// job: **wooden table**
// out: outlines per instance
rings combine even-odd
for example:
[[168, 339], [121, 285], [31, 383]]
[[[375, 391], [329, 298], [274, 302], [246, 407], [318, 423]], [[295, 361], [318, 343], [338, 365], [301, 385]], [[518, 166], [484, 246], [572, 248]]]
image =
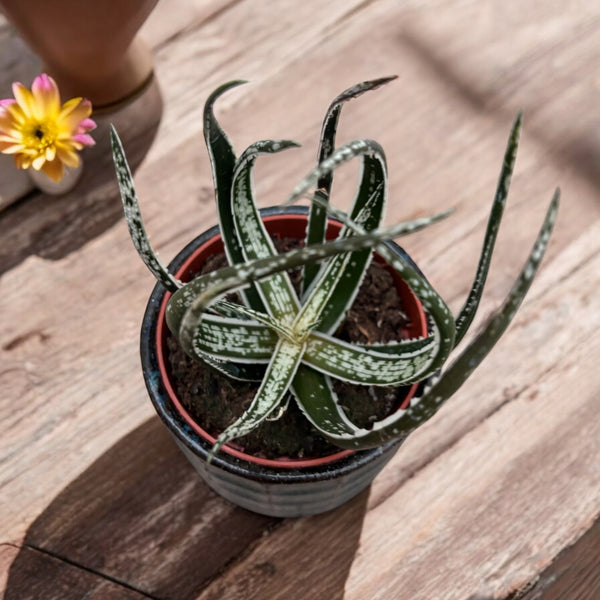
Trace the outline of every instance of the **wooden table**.
[[[85, 152], [86, 171], [78, 189], [63, 197], [49, 197], [29, 189], [27, 180], [2, 156], [0, 184], [1, 203], [17, 202], [0, 213], [0, 417], [0, 586], [6, 599], [386, 599], [600, 599], [600, 337], [596, 333], [600, 325], [600, 7], [597, 2], [396, 2], [392, 0], [269, 1], [162, 0], [142, 32], [155, 48], [157, 86], [117, 114], [99, 117], [98, 146]], [[510, 124], [518, 109], [525, 109], [525, 128], [507, 210], [479, 322], [502, 300], [529, 250], [555, 186], [563, 188], [561, 215], [543, 268], [513, 325], [488, 359], [433, 420], [413, 434], [367, 492], [337, 511], [309, 518], [282, 520], [251, 514], [220, 499], [202, 483], [173, 444], [147, 400], [137, 353], [140, 320], [153, 280], [135, 254], [123, 221], [107, 143], [107, 122], [115, 121], [137, 170], [135, 176], [148, 228], [161, 255], [168, 260], [191, 238], [216, 221], [209, 166], [201, 135], [201, 107], [210, 90], [234, 77], [252, 80], [220, 100], [217, 113], [239, 151], [258, 138], [293, 138], [303, 147], [258, 162], [257, 187], [261, 205], [277, 204], [313, 164], [322, 114], [331, 98], [354, 82], [396, 73], [398, 81], [346, 106], [338, 141], [367, 136], [379, 140], [387, 151], [391, 192], [388, 223], [456, 206], [455, 216], [403, 243], [454, 310], [459, 308], [470, 284]], [[30, 83], [39, 66], [6, 24], [1, 28], [2, 97], [16, 78]], [[336, 204], [347, 207], [351, 187], [337, 178]], [[346, 170], [353, 184], [356, 165]]]

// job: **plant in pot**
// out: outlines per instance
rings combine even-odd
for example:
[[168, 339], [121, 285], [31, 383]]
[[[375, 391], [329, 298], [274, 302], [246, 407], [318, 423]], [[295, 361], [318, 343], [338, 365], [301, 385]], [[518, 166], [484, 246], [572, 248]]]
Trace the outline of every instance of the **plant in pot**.
[[[387, 197], [386, 163], [382, 148], [373, 140], [360, 140], [335, 148], [336, 129], [343, 103], [394, 79], [388, 78], [361, 83], [340, 94], [328, 108], [322, 130], [317, 165], [291, 193], [287, 206], [308, 194], [312, 202], [308, 210], [286, 206], [259, 212], [254, 201], [252, 170], [258, 156], [295, 147], [294, 141], [260, 141], [238, 156], [212, 112], [216, 99], [241, 81], [227, 83], [211, 94], [204, 108], [204, 133], [212, 166], [219, 224], [192, 241], [166, 269], [151, 247], [141, 217], [130, 171], [116, 131], [112, 131], [113, 155], [127, 223], [136, 249], [157, 280], [143, 320], [141, 349], [144, 377], [152, 402], [180, 448], [210, 486], [227, 499], [256, 512], [278, 516], [297, 516], [322, 512], [343, 504], [367, 486], [413, 430], [432, 416], [478, 366], [508, 326], [528, 290], [548, 244], [558, 208], [559, 189], [555, 193], [531, 253], [504, 303], [448, 368], [444, 365], [473, 322], [482, 293], [514, 166], [521, 125], [519, 114], [511, 131], [475, 277], [465, 304], [456, 317], [404, 250], [390, 240], [428, 226], [447, 216], [450, 211], [388, 227], [381, 226]], [[351, 210], [346, 214], [329, 203], [334, 169], [356, 157], [362, 162], [359, 180]]]

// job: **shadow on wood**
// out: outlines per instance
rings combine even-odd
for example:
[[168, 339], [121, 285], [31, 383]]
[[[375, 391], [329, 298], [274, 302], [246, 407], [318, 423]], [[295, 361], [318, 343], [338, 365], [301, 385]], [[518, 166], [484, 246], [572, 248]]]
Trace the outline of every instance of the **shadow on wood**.
[[[459, 70], [456, 66], [444, 53], [441, 42], [437, 45], [421, 36], [417, 29], [405, 27], [397, 40], [408, 50], [423, 67], [431, 72], [447, 89], [458, 97], [475, 112], [494, 115], [508, 125], [516, 114], [504, 94], [501, 77], [496, 89], [487, 87]], [[597, 132], [598, 115], [585, 115], [590, 119], [590, 123], [577, 128], [573, 127], [565, 130], [562, 123], [545, 122], [543, 115], [539, 119], [540, 106], [531, 101], [527, 102], [521, 95], [516, 95], [518, 101], [524, 103], [519, 108], [523, 110], [528, 133], [547, 149], [551, 157], [559, 164], [567, 163], [582, 177], [598, 189], [600, 185], [600, 171], [598, 167], [600, 160], [600, 137]]]
[[[358, 543], [368, 494], [363, 494], [346, 507], [319, 517], [283, 522], [279, 519], [258, 515], [235, 506], [219, 497], [204, 484], [173, 443], [159, 419], [155, 417], [147, 421], [117, 443], [60, 493], [30, 527], [23, 544], [10, 567], [4, 600], [15, 600], [30, 597], [65, 600], [81, 597], [82, 588], [98, 599], [118, 585], [127, 598], [147, 597], [186, 600], [194, 598], [218, 575], [230, 569], [234, 572], [243, 564], [243, 577], [256, 580], [248, 586], [255, 588], [265, 585], [279, 587], [278, 579], [303, 579], [308, 568], [311, 586], [327, 572], [329, 599], [342, 598], [344, 586]], [[285, 573], [258, 557], [253, 561], [251, 548], [275, 540], [291, 526], [296, 537], [302, 528], [309, 534], [319, 518], [337, 522], [343, 533], [334, 543], [317, 543], [308, 549], [292, 545]]]
[[73, 190], [62, 196], [51, 196], [38, 192], [32, 192], [0, 213], [0, 238], [3, 242], [0, 252], [0, 274], [10, 270], [30, 255], [37, 255], [48, 260], [58, 260], [76, 250], [115, 224], [122, 216], [122, 209], [111, 157], [109, 133], [109, 124], [113, 123], [117, 129], [127, 150], [128, 159], [133, 171], [141, 164], [154, 139], [162, 114], [162, 99], [157, 81], [153, 79], [143, 93], [117, 112], [106, 114], [93, 114], [99, 127], [92, 133], [97, 145], [82, 152], [84, 169], [81, 179]]

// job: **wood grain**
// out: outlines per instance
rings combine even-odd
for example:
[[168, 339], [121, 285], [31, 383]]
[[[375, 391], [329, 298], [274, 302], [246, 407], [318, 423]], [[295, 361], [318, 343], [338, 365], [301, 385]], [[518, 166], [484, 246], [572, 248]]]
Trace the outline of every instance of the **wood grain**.
[[[157, 417], [153, 417], [126, 436], [65, 488], [29, 527], [24, 544], [54, 556], [68, 556], [69, 560], [112, 580], [127, 582], [136, 589], [153, 597], [182, 599], [191, 598], [229, 562], [240, 554], [278, 520], [260, 516], [236, 507], [218, 497], [204, 485], [176, 447]], [[18, 587], [11, 567], [7, 589]]]
[[[61, 199], [34, 193], [0, 213], [0, 421], [0, 533], [4, 598], [44, 597], [42, 589], [70, 598], [206, 598], [491, 599], [589, 597], [598, 567], [595, 530], [600, 509], [598, 340], [592, 333], [600, 324], [596, 290], [600, 285], [597, 75], [600, 10], [592, 0], [567, 9], [560, 1], [537, 3], [361, 1], [188, 2], [185, 6], [163, 0], [143, 31], [155, 49], [157, 85], [121, 113], [101, 118], [97, 147], [85, 153], [86, 172], [79, 188]], [[202, 485], [164, 433], [147, 400], [137, 358], [137, 339], [143, 308], [154, 283], [132, 249], [121, 215], [108, 152], [107, 125], [114, 119], [136, 170], [136, 185], [152, 241], [165, 261], [216, 219], [208, 163], [201, 136], [201, 106], [209, 90], [229, 79], [244, 77], [253, 82], [224, 96], [216, 111], [239, 151], [258, 138], [294, 138], [304, 146], [257, 162], [256, 183], [261, 206], [280, 202], [313, 164], [323, 110], [334, 95], [358, 80], [397, 73], [398, 81], [345, 106], [338, 138], [373, 137], [385, 146], [390, 174], [389, 222], [456, 206], [456, 215], [432, 229], [401, 241], [454, 310], [459, 309], [470, 284], [510, 124], [517, 109], [525, 108], [525, 128], [507, 210], [477, 326], [502, 301], [527, 254], [555, 185], [562, 186], [563, 202], [552, 245], [519, 316], [486, 362], [435, 418], [413, 435], [366, 493], [339, 510], [317, 517], [277, 522], [232, 507]], [[30, 68], [32, 58], [18, 51], [18, 40], [2, 29], [0, 43], [13, 63], [0, 85]], [[335, 178], [335, 202], [342, 207], [350, 202], [357, 166], [352, 164]], [[0, 198], [16, 196], [20, 183], [0, 172]]]
[[574, 545], [561, 552], [553, 562], [539, 577], [535, 584], [516, 594], [509, 600], [560, 600], [566, 598], [570, 600], [593, 600], [600, 596], [600, 576], [597, 563], [597, 556], [600, 545], [600, 520], [597, 520], [590, 530], [583, 535]]
[[91, 572], [31, 548], [18, 549], [8, 545], [0, 545], [0, 565], [6, 569], [10, 564], [10, 584], [4, 591], [3, 600], [63, 600], [81, 598], [92, 600], [142, 600], [149, 597], [132, 589], [126, 584], [110, 581]]

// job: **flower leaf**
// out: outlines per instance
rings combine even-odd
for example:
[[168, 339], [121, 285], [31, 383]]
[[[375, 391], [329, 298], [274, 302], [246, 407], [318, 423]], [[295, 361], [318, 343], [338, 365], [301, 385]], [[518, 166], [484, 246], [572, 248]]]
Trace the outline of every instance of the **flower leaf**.
[[[320, 309], [318, 330], [331, 332], [337, 329], [346, 312], [353, 304], [360, 287], [361, 282], [372, 258], [372, 250], [367, 248], [353, 253], [347, 256], [339, 255], [329, 261], [312, 285], [320, 286], [329, 278], [334, 277], [334, 284], [327, 298], [321, 293], [323, 305]], [[368, 232], [377, 229], [382, 221], [387, 199], [387, 181], [385, 157], [381, 148], [374, 145], [369, 153], [360, 155], [362, 177], [352, 207], [351, 218]], [[308, 298], [303, 299], [303, 312], [311, 310], [310, 304], [316, 292], [308, 287], [307, 294]], [[356, 234], [345, 225], [339, 236], [341, 238]]]
[[299, 368], [291, 386], [291, 390], [301, 411], [318, 430], [324, 429], [337, 436], [346, 436], [359, 435], [364, 431], [355, 426], [348, 418], [339, 404], [337, 396], [332, 388], [330, 378], [303, 364]]
[[[213, 109], [216, 100], [227, 91], [248, 82], [241, 80], [236, 80], [227, 83], [216, 89], [208, 98], [204, 107], [204, 136], [209, 155], [214, 186], [219, 224], [226, 255], [230, 265], [242, 263], [244, 259], [241, 247], [234, 224], [231, 206], [231, 191], [234, 171], [236, 163], [236, 156], [232, 144], [215, 117]], [[258, 310], [265, 310], [255, 288], [251, 286], [242, 292], [242, 294], [247, 304]]]
[[385, 419], [374, 424], [372, 430], [356, 434], [339, 434], [340, 424], [311, 420], [322, 435], [340, 447], [362, 449], [376, 446], [393, 439], [404, 439], [414, 430], [434, 415], [444, 403], [466, 380], [487, 355], [509, 325], [529, 289], [545, 253], [557, 215], [561, 190], [557, 189], [550, 204], [543, 223], [532, 250], [521, 272], [502, 306], [487, 323], [479, 334], [424, 395], [419, 398], [413, 398], [408, 409], [398, 411]]
[[393, 348], [388, 346], [385, 352], [379, 352], [377, 347], [367, 347], [345, 342], [314, 331], [308, 336], [307, 347], [303, 360], [313, 368], [343, 381], [358, 384], [383, 386], [402, 385], [419, 381], [431, 374], [430, 368], [437, 345], [434, 337], [423, 338], [415, 340], [405, 340], [393, 344]]
[[224, 361], [253, 363], [258, 362], [267, 362], [271, 357], [278, 338], [271, 329], [247, 320], [224, 318], [209, 314], [205, 314], [198, 324], [194, 333], [193, 342], [194, 355], [207, 354], [215, 359]]
[[188, 354], [193, 355], [193, 334], [198, 322], [212, 303], [228, 293], [237, 290], [251, 282], [260, 280], [278, 272], [292, 269], [314, 260], [318, 261], [340, 253], [357, 250], [367, 247], [380, 246], [382, 241], [419, 230], [448, 216], [448, 212], [428, 217], [402, 223], [392, 227], [336, 240], [320, 245], [297, 249], [276, 257], [268, 257], [251, 261], [245, 264], [226, 267], [201, 276], [191, 281], [175, 293], [168, 301], [166, 316], [168, 327], [178, 338], [183, 348]]
[[[455, 328], [453, 315], [441, 297], [421, 273], [416, 270], [402, 257], [395, 254], [384, 243], [376, 244], [374, 250], [391, 266], [395, 269], [403, 280], [408, 284], [430, 314], [433, 320], [433, 333], [437, 340], [437, 350], [432, 363], [432, 369], [436, 370], [443, 365], [454, 345]], [[356, 140], [337, 149], [333, 154], [314, 169], [300, 182], [286, 202], [286, 204], [292, 204], [305, 194], [310, 187], [326, 172], [334, 169], [358, 155], [372, 153], [377, 144], [371, 140]], [[357, 224], [343, 212], [329, 206], [329, 211], [355, 232], [359, 237], [366, 234], [364, 228]], [[313, 198], [313, 202], [320, 202], [319, 198]]]

